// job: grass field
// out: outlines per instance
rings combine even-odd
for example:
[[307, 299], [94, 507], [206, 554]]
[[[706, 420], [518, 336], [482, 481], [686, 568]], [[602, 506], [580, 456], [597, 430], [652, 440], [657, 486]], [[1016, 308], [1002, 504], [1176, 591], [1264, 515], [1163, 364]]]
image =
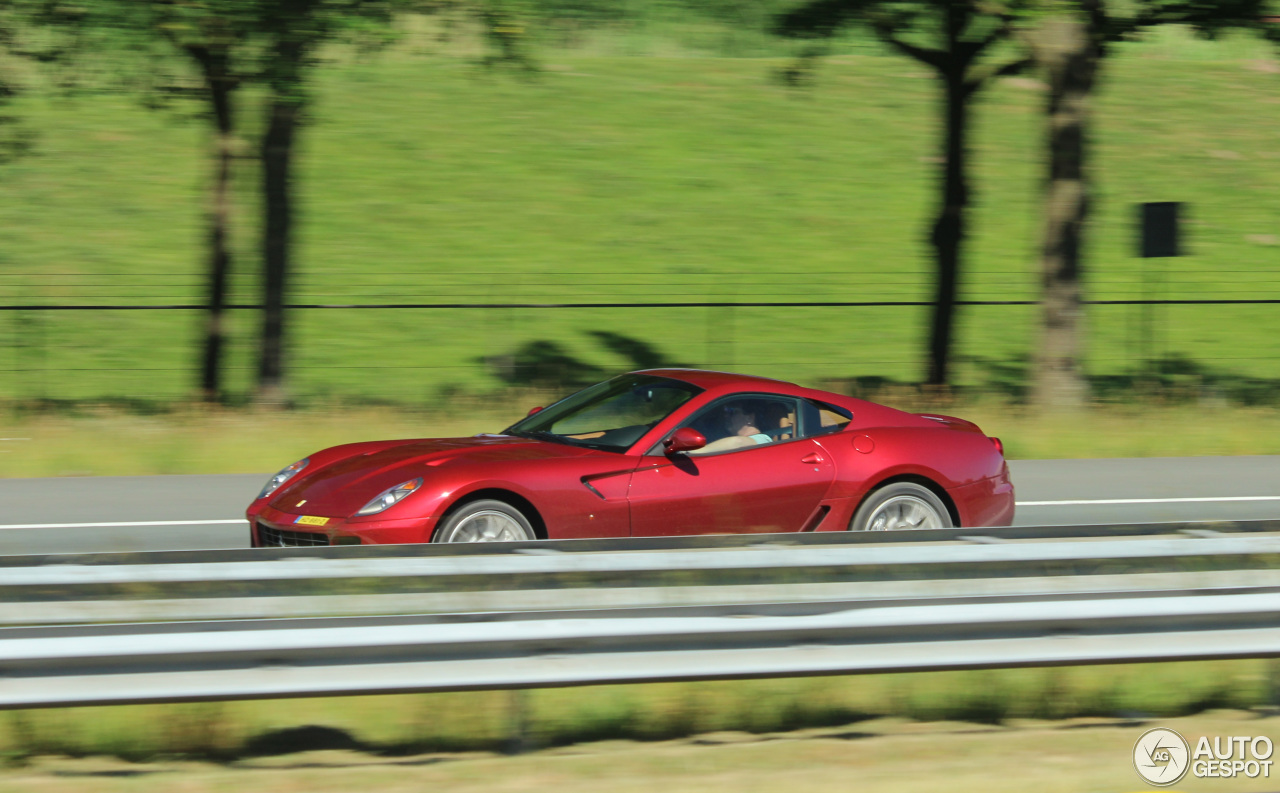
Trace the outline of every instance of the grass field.
[[[930, 279], [924, 231], [932, 210], [936, 163], [935, 82], [909, 61], [873, 54], [840, 55], [824, 62], [807, 90], [786, 89], [773, 76], [784, 58], [619, 56], [616, 46], [543, 51], [537, 77], [485, 72], [466, 59], [400, 50], [373, 59], [339, 63], [325, 71], [301, 150], [301, 210], [295, 302], [428, 303], [928, 300]], [[1262, 46], [1234, 40], [1208, 45], [1165, 31], [1146, 43], [1122, 48], [1103, 85], [1096, 134], [1098, 197], [1090, 241], [1089, 297], [1280, 297], [1280, 68]], [[516, 360], [559, 366], [572, 380], [661, 361], [763, 373], [815, 384], [865, 377], [912, 383], [920, 377], [925, 308], [311, 310], [293, 314], [293, 389], [303, 404], [339, 399], [431, 406], [460, 391], [491, 391]], [[91, 94], [72, 99], [31, 96], [18, 107], [40, 136], [36, 154], [3, 169], [0, 196], [0, 304], [188, 304], [199, 300], [204, 130], [196, 121], [140, 109], [130, 96]], [[0, 400], [179, 400], [191, 393], [198, 315], [181, 311], [0, 312]], [[1280, 324], [1274, 307], [1162, 307], [1148, 320], [1134, 307], [1091, 309], [1088, 367], [1106, 398], [1124, 398], [1144, 358], [1164, 358], [1170, 381], [1234, 401], [1272, 402], [1280, 379]], [[984, 97], [976, 115], [973, 148], [977, 192], [964, 298], [1033, 299], [1042, 89], [1025, 77], [1001, 82]], [[1029, 307], [966, 309], [960, 313], [958, 383], [990, 391], [1018, 391], [1035, 333]], [[1151, 199], [1189, 202], [1188, 257], [1146, 265], [1133, 257], [1133, 204]], [[235, 298], [255, 301], [255, 173], [247, 159], [240, 172]], [[255, 317], [243, 311], [232, 315], [231, 388], [241, 396], [250, 388]], [[247, 139], [256, 123], [250, 102], [244, 113]]]
[[664, 740], [725, 731], [759, 734], [852, 724], [883, 718], [993, 725], [1087, 717], [1165, 719], [1217, 709], [1265, 707], [1274, 693], [1274, 663], [1250, 660], [1087, 667], [605, 686], [512, 692], [485, 692], [84, 708], [9, 712], [0, 719], [0, 755], [18, 763], [39, 755], [109, 755], [137, 761], [176, 756], [224, 759], [327, 748], [361, 748], [373, 753], [396, 754], [431, 751], [496, 751], [518, 740], [531, 749], [605, 740]]
[[[709, 790], [914, 791], [1111, 791], [1143, 788], [1130, 763], [1134, 742], [1147, 728], [1172, 727], [1194, 742], [1201, 735], [1268, 735], [1275, 739], [1276, 717], [1266, 706], [1271, 669], [1260, 660], [1061, 669], [1019, 670], [553, 689], [520, 693], [492, 692], [10, 712], [0, 722], [0, 789], [8, 791], [186, 791], [273, 790], [488, 791]], [[1196, 780], [1188, 776], [1178, 790], [1257, 791], [1274, 789], [1274, 779]], [[522, 741], [520, 756], [502, 756]]]
[[[959, 793], [1110, 793], [1149, 790], [1133, 769], [1131, 754], [1137, 737], [1152, 726], [1171, 727], [1194, 741], [1201, 735], [1276, 734], [1277, 719], [1237, 712], [1218, 712], [1196, 717], [1163, 721], [1081, 719], [1058, 723], [1033, 723], [1001, 728], [949, 723], [918, 724], [885, 719], [842, 727], [754, 736], [733, 732], [651, 743], [607, 741], [510, 757], [484, 753], [436, 753], [387, 756], [352, 750], [329, 750], [216, 764], [170, 759], [142, 765], [101, 758], [39, 757], [25, 767], [0, 772], [0, 784], [6, 792], [79, 793], [87, 788], [114, 793], [181, 790], [185, 793], [268, 790], [284, 793], [362, 790], [413, 793], [424, 790], [495, 793], [554, 790], [564, 793], [598, 793], [601, 789], [626, 793], [714, 791], [769, 793], [779, 790], [842, 793], [854, 789], [871, 793], [933, 793], [939, 789]], [[1221, 793], [1275, 791], [1274, 771], [1270, 779], [1184, 779], [1174, 790]]]

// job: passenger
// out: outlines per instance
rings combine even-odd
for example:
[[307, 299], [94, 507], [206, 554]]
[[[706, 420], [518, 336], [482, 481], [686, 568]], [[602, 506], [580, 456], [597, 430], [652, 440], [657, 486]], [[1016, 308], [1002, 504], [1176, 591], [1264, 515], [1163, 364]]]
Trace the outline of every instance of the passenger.
[[779, 402], [766, 402], [757, 414], [758, 426], [774, 440], [790, 440], [794, 435], [794, 419], [792, 411], [786, 404]]

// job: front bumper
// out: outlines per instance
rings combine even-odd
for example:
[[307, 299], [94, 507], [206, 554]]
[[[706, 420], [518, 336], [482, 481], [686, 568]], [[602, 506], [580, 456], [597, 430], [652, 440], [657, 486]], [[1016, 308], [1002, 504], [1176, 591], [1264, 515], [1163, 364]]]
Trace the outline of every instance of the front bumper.
[[267, 506], [256, 513], [247, 514], [250, 524], [252, 547], [309, 546], [360, 544], [396, 544], [429, 542], [436, 525], [436, 518], [419, 518], [350, 521], [346, 518], [330, 517], [323, 527], [296, 523], [300, 515], [283, 512]]

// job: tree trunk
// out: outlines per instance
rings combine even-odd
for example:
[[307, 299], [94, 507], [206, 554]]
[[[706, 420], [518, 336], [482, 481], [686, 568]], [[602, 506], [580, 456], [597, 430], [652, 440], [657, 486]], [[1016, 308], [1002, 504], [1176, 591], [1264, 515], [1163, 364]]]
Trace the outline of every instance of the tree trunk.
[[269, 12], [263, 20], [264, 31], [273, 43], [262, 74], [269, 88], [265, 129], [261, 142], [264, 211], [263, 236], [263, 308], [257, 402], [268, 407], [285, 407], [288, 402], [285, 383], [286, 323], [285, 303], [288, 295], [293, 214], [292, 165], [297, 132], [302, 121], [307, 94], [303, 79], [309, 64], [310, 49], [323, 39], [326, 29], [318, 0], [275, 0], [265, 6]]
[[964, 70], [954, 68], [942, 76], [945, 82], [945, 118], [942, 207], [932, 229], [931, 240], [935, 252], [936, 288], [930, 338], [928, 384], [939, 386], [947, 384], [950, 376], [950, 361], [961, 254], [969, 195], [967, 180], [967, 154], [968, 92], [964, 84]]
[[292, 212], [291, 171], [293, 149], [300, 112], [300, 99], [288, 92], [276, 91], [269, 104], [267, 126], [261, 145], [265, 215], [263, 238], [263, 319], [259, 366], [258, 401], [262, 404], [279, 407], [285, 404], [284, 377], [284, 354], [285, 302], [289, 269], [289, 259]]
[[929, 345], [929, 367], [927, 383], [932, 386], [948, 385], [959, 275], [969, 200], [967, 142], [969, 101], [980, 85], [967, 83], [969, 68], [980, 49], [962, 39], [972, 19], [972, 9], [960, 3], [948, 3], [943, 18], [944, 48], [936, 65], [944, 90], [944, 120], [942, 205], [933, 226], [930, 241], [934, 248], [936, 271], [936, 289]]
[[[1035, 361], [1032, 402], [1045, 409], [1071, 409], [1083, 406], [1088, 394], [1081, 364], [1083, 349], [1082, 272], [1081, 251], [1083, 230], [1090, 202], [1085, 162], [1090, 105], [1101, 52], [1086, 18], [1056, 17], [1045, 21], [1034, 37], [1034, 53], [1049, 82], [1047, 105], [1048, 133], [1048, 181], [1046, 187], [1040, 261], [1042, 318], [1038, 352]], [[1083, 3], [1087, 15], [1097, 1]]]
[[217, 403], [222, 397], [221, 366], [225, 337], [225, 308], [228, 277], [231, 265], [229, 236], [230, 216], [230, 189], [234, 156], [234, 127], [233, 102], [235, 85], [228, 71], [226, 52], [210, 54], [204, 62], [206, 85], [215, 123], [215, 136], [213, 156], [214, 178], [210, 188], [210, 204], [208, 220], [209, 242], [209, 262], [207, 276], [205, 338], [202, 355], [201, 395], [204, 402]]

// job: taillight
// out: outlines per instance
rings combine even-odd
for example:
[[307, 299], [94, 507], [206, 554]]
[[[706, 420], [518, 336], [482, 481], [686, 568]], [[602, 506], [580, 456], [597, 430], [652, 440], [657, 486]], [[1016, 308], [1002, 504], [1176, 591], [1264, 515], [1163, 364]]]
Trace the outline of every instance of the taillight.
[[994, 445], [998, 452], [1003, 455], [1004, 450], [1002, 441], [997, 437], [989, 437], [989, 439]]

